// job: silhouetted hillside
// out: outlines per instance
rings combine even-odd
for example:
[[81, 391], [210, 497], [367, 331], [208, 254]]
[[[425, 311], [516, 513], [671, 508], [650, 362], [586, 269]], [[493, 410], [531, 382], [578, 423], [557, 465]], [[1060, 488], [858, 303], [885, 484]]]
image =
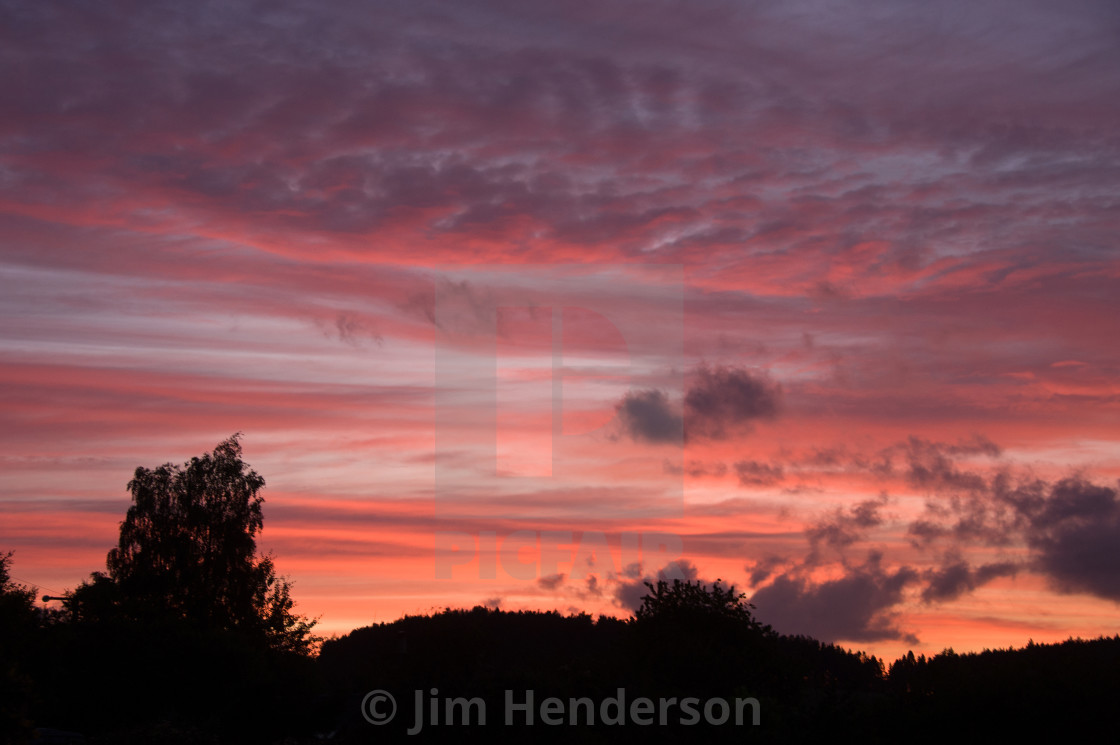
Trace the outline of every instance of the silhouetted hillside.
[[[422, 691], [423, 707], [430, 706], [432, 688], [442, 706], [446, 698], [481, 698], [490, 717], [483, 730], [474, 718], [471, 731], [494, 742], [525, 738], [525, 729], [502, 724], [503, 692], [535, 690], [535, 704], [550, 696], [565, 702], [585, 696], [598, 703], [624, 689], [629, 699], [757, 697], [761, 711], [761, 725], [682, 725], [671, 717], [668, 726], [605, 725], [599, 717], [595, 728], [581, 728], [579, 736], [585, 742], [733, 742], [821, 742], [841, 736], [868, 742], [976, 742], [1088, 732], [1117, 724], [1112, 704], [1120, 690], [1120, 637], [958, 655], [949, 650], [931, 658], [908, 656], [893, 663], [888, 674], [877, 659], [804, 637], [783, 636], [768, 629], [692, 628], [536, 612], [506, 612], [479, 607], [469, 610], [452, 610], [359, 629], [323, 645], [318, 664], [334, 710], [340, 712], [335, 740], [365, 743], [373, 732], [408, 739], [404, 731], [415, 722], [414, 691]], [[361, 717], [362, 697], [375, 688], [392, 692], [400, 708], [393, 723], [374, 728]], [[460, 726], [430, 725], [425, 707], [423, 742], [462, 740], [465, 731]], [[535, 742], [569, 742], [574, 733], [566, 726], [541, 726], [538, 719], [531, 734]], [[514, 723], [524, 725], [520, 709]]]
[[[965, 654], [948, 651], [930, 658], [908, 655], [885, 670], [877, 659], [804, 637], [786, 637], [747, 618], [732, 622], [702, 612], [624, 620], [547, 612], [507, 612], [479, 607], [405, 618], [360, 629], [324, 643], [317, 658], [288, 653], [226, 630], [203, 630], [184, 624], [141, 625], [128, 619], [85, 619], [55, 612], [29, 623], [24, 602], [3, 605], [24, 620], [6, 618], [4, 629], [19, 635], [20, 647], [5, 645], [5, 743], [29, 742], [32, 725], [84, 732], [89, 743], [243, 743], [511, 741], [558, 742], [821, 742], [840, 737], [866, 742], [981, 742], [1078, 736], [1117, 725], [1113, 704], [1119, 691], [1120, 637]], [[370, 700], [371, 691], [385, 691], [395, 698], [393, 722], [370, 724], [362, 712], [387, 713], [389, 705]], [[549, 697], [558, 700], [558, 724], [547, 724], [543, 707]], [[415, 697], [421, 695], [420, 733], [408, 736], [417, 721]], [[528, 691], [533, 696], [533, 729], [526, 728]], [[741, 724], [734, 724], [734, 702], [743, 701]], [[640, 698], [650, 699], [651, 711], [632, 708]], [[705, 703], [715, 700], [723, 703], [706, 713]], [[504, 723], [511, 702], [513, 727]], [[693, 722], [683, 704], [692, 699]]]
[[[323, 644], [318, 663], [334, 705], [344, 713], [337, 726], [344, 742], [365, 741], [373, 728], [361, 717], [361, 696], [377, 688], [392, 692], [402, 710], [386, 728], [402, 737], [415, 719], [414, 691], [422, 691], [425, 707], [437, 688], [437, 697], [481, 697], [489, 718], [484, 731], [487, 739], [524, 738], [503, 724], [505, 690], [516, 691], [515, 702], [524, 701], [523, 691], [533, 690], [536, 704], [552, 696], [564, 702], [585, 697], [597, 703], [616, 696], [621, 687], [628, 698], [726, 700], [757, 698], [765, 725], [717, 726], [680, 724], [679, 707], [669, 712], [667, 725], [607, 725], [595, 711], [596, 726], [580, 735], [589, 741], [620, 742], [641, 740], [656, 742], [693, 741], [703, 729], [705, 742], [740, 741], [744, 736], [786, 740], [796, 736], [823, 736], [839, 725], [857, 730], [889, 704], [881, 664], [875, 659], [802, 637], [787, 637], [750, 624], [680, 626], [673, 619], [623, 620], [533, 612], [506, 612], [477, 607], [469, 611], [452, 610], [364, 628]], [[532, 735], [535, 741], [570, 742], [571, 729], [534, 723]], [[421, 733], [427, 742], [462, 739], [462, 728], [426, 726]], [[519, 712], [514, 724], [525, 724]]]
[[908, 654], [891, 665], [888, 680], [895, 719], [915, 732], [915, 739], [925, 742], [943, 741], [954, 733], [967, 732], [972, 738], [1004, 737], [1013, 732], [1035, 741], [1045, 736], [1066, 740], [1078, 734], [1090, 736], [1098, 730], [1115, 732], [1120, 722], [1115, 703], [1120, 692], [1120, 636], [1091, 640], [1071, 639], [1058, 644], [1030, 644], [1023, 649], [987, 650], [979, 653], [957, 654], [950, 649], [929, 659]]

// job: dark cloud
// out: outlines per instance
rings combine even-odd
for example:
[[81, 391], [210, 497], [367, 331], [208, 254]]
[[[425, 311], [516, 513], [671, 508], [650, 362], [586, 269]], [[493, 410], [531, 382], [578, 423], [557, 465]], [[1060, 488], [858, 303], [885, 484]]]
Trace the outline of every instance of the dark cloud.
[[1002, 453], [998, 447], [985, 438], [977, 438], [974, 442], [948, 445], [912, 437], [901, 448], [907, 463], [907, 480], [916, 487], [931, 489], [951, 489], [976, 492], [986, 488], [987, 482], [983, 477], [974, 473], [957, 469], [954, 465], [953, 457], [964, 455], [979, 455], [996, 458]]
[[593, 597], [598, 597], [602, 595], [603, 589], [596, 575], [589, 575], [585, 584], [585, 595]]
[[949, 533], [948, 529], [931, 520], [925, 519], [921, 519], [911, 522], [907, 529], [907, 534], [910, 538], [911, 543], [917, 548], [928, 546], [934, 541]]
[[696, 371], [684, 398], [686, 431], [689, 438], [725, 439], [748, 428], [755, 420], [775, 418], [782, 388], [762, 375], [751, 373], [744, 369], [729, 367], [709, 367], [703, 364]]
[[805, 634], [826, 642], [841, 640], [859, 642], [900, 639], [917, 644], [917, 638], [899, 627], [897, 617], [889, 610], [902, 600], [904, 588], [919, 581], [919, 575], [913, 568], [903, 566], [891, 572], [883, 568], [880, 554], [872, 552], [864, 564], [847, 568], [844, 577], [815, 583], [795, 570], [778, 575], [771, 583], [756, 591], [751, 598], [759, 620], [786, 634]]
[[614, 589], [614, 598], [615, 604], [624, 609], [631, 611], [637, 611], [642, 605], [642, 599], [649, 591], [645, 584], [643, 579], [620, 582]]
[[550, 591], [554, 591], [562, 585], [566, 579], [566, 575], [562, 573], [539, 578], [537, 581], [538, 586], [543, 589]]
[[1120, 505], [1117, 489], [1093, 484], [1076, 477], [1054, 484], [1044, 505], [1032, 514], [1028, 540], [1036, 559], [1035, 568], [1045, 573], [1057, 589], [1064, 592], [1083, 592], [1120, 602]]
[[[997, 577], [1010, 576], [1026, 568], [1045, 576], [1057, 590], [1069, 593], [1085, 593], [1120, 602], [1120, 503], [1116, 488], [1093, 483], [1079, 476], [1050, 483], [999, 461], [995, 470], [963, 463], [1001, 458], [1002, 450], [987, 438], [979, 436], [955, 444], [939, 443], [915, 437], [881, 452], [889, 472], [902, 474], [910, 484], [928, 492], [927, 512], [907, 525], [907, 534], [915, 548], [927, 549], [939, 546], [955, 557], [921, 575], [927, 583], [921, 594], [926, 603], [953, 600]], [[839, 512], [806, 531], [813, 548], [809, 558], [818, 557], [821, 545], [841, 549], [861, 538], [860, 528], [869, 526], [875, 515], [875, 503], [863, 503], [848, 514]], [[1012, 548], [1017, 545], [1028, 548], [1028, 562], [1005, 561], [973, 566], [958, 554], [974, 546]], [[867, 470], [870, 460], [834, 450], [813, 454], [811, 462]], [[898, 471], [892, 463], [901, 456], [904, 470]]]
[[[850, 549], [866, 539], [869, 531], [885, 523], [881, 510], [889, 501], [885, 494], [827, 514], [805, 530], [809, 552], [796, 563], [775, 555], [747, 566], [752, 586], [763, 584], [752, 599], [759, 607], [759, 616], [776, 628], [831, 639], [869, 640], [889, 638], [911, 639], [897, 624], [892, 608], [903, 600], [906, 588], [917, 587], [924, 603], [950, 602], [999, 577], [1013, 576], [1027, 569], [1042, 573], [1062, 592], [1087, 592], [1120, 601], [1120, 561], [1114, 548], [1120, 544], [1120, 505], [1116, 490], [1073, 478], [1050, 484], [1022, 473], [1015, 477], [1004, 462], [996, 470], [978, 471], [963, 463], [998, 458], [1003, 451], [983, 436], [949, 445], [914, 437], [882, 451], [873, 459], [852, 454], [841, 448], [814, 452], [806, 458], [790, 458], [790, 463], [820, 465], [849, 471], [891, 472], [928, 491], [926, 514], [906, 526], [912, 544], [923, 551], [940, 545], [944, 552], [936, 565], [921, 571], [904, 563], [891, 571], [884, 570], [881, 551], [871, 551], [865, 564], [853, 567], [845, 557]], [[1010, 547], [1026, 545], [1030, 555], [974, 565], [963, 553], [975, 547]], [[844, 576], [819, 583], [810, 579], [811, 571], [825, 562], [825, 548], [835, 551]], [[891, 463], [901, 456], [904, 468], [897, 471]]]
[[958, 557], [941, 566], [923, 573], [922, 577], [927, 583], [921, 594], [923, 600], [928, 603], [949, 601], [957, 598], [998, 577], [1013, 576], [1020, 570], [1020, 566], [1012, 562], [1001, 562], [982, 565], [974, 568], [966, 561]]
[[634, 562], [627, 565], [619, 572], [619, 576], [628, 579], [633, 579], [642, 576], [642, 566], [640, 562]]
[[721, 462], [707, 463], [697, 460], [692, 460], [682, 465], [678, 465], [666, 460], [664, 464], [664, 472], [674, 475], [687, 475], [693, 478], [712, 477], [721, 477], [727, 474], [728, 468], [726, 464]]
[[761, 584], [771, 577], [776, 569], [781, 566], [788, 563], [786, 559], [782, 557], [771, 555], [750, 564], [745, 567], [749, 575], [749, 583], [753, 586]]
[[582, 584], [578, 586], [568, 582], [568, 575], [560, 573], [539, 578], [535, 583], [538, 588], [547, 592], [564, 594], [570, 597], [577, 597], [584, 600], [594, 599], [603, 596], [604, 588], [597, 575], [593, 574], [588, 575]]
[[659, 444], [682, 443], [682, 420], [679, 414], [675, 412], [666, 394], [655, 389], [628, 392], [616, 406], [616, 415], [624, 432], [637, 441]]
[[[1005, 547], [1024, 545], [1028, 548], [1030, 569], [1045, 576], [1057, 590], [1069, 593], [1087, 593], [1120, 603], [1120, 501], [1117, 488], [1093, 483], [1078, 475], [1050, 483], [1024, 472], [1016, 474], [1005, 468], [990, 475], [961, 468], [944, 449], [934, 450], [925, 442], [910, 452], [920, 452], [927, 467], [920, 472], [930, 476], [921, 481], [934, 492], [925, 515], [909, 524], [907, 532], [916, 548], [947, 545], [952, 553], [974, 545]], [[1001, 562], [973, 569], [961, 561], [952, 562], [928, 575], [929, 586], [922, 596], [928, 600], [952, 599], [997, 576], [1013, 573], [1013, 567]]]
[[[793, 471], [801, 470], [866, 474], [878, 479], [904, 478], [911, 486], [933, 492], [943, 492], [951, 488], [963, 492], [981, 491], [987, 488], [986, 476], [959, 465], [962, 458], [971, 461], [996, 462], [1002, 457], [1002, 449], [981, 434], [971, 438], [951, 443], [935, 441], [913, 436], [872, 453], [860, 452], [843, 445], [828, 447], [815, 447], [799, 453], [783, 452], [776, 461], [771, 463], [772, 468]], [[748, 476], [753, 468], [748, 466]]]
[[690, 581], [696, 581], [699, 577], [699, 573], [697, 568], [689, 559], [679, 559], [669, 563], [657, 573], [657, 579], [672, 582], [673, 580]]
[[[651, 389], [628, 393], [616, 407], [623, 430], [635, 440], [650, 442], [680, 442], [681, 438], [723, 440], [748, 431], [755, 420], [775, 418], [782, 387], [763, 376], [733, 367], [710, 367], [702, 365], [696, 369], [683, 401], [683, 419], [663, 391]], [[750, 478], [749, 466], [745, 476]]]
[[776, 465], [754, 461], [743, 460], [732, 464], [741, 485], [746, 486], [760, 486], [773, 485], [783, 480], [784, 470], [780, 465]]
[[868, 530], [882, 524], [882, 519], [878, 510], [888, 502], [887, 494], [881, 494], [878, 498], [862, 501], [846, 510], [838, 509], [806, 530], [806, 535], [812, 548], [806, 562], [815, 563], [820, 557], [820, 550], [825, 545], [840, 552], [865, 536]]

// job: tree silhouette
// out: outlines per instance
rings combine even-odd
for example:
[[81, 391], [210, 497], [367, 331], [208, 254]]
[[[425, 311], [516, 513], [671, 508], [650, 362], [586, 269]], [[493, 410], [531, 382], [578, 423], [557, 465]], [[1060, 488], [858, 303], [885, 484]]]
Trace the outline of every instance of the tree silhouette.
[[739, 624], [754, 630], [769, 630], [754, 618], [751, 612], [753, 608], [743, 593], [737, 593], [734, 586], [724, 587], [718, 578], [710, 587], [699, 581], [683, 581], [675, 578], [671, 585], [665, 580], [659, 580], [656, 585], [645, 582], [651, 593], [642, 597], [642, 606], [635, 612], [637, 622], [655, 622], [726, 623]]
[[120, 528], [119, 544], [107, 554], [108, 575], [96, 573], [70, 598], [78, 615], [91, 619], [115, 614], [138, 619], [180, 619], [202, 628], [235, 631], [264, 639], [273, 648], [307, 653], [316, 639], [309, 634], [315, 623], [293, 613], [289, 581], [277, 576], [270, 556], [257, 558], [255, 537], [263, 525], [261, 489], [266, 481], [244, 463], [237, 433], [208, 453], [181, 466], [168, 463], [153, 469], [138, 468], [128, 485], [133, 501]]
[[36, 624], [34, 601], [35, 590], [12, 581], [9, 571], [12, 553], [0, 553], [0, 742], [21, 742], [29, 735], [29, 724], [27, 710], [30, 698], [30, 682], [25, 673], [28, 660], [23, 652], [28, 645]]
[[11, 562], [12, 552], [0, 554], [0, 617], [5, 623], [5, 629], [9, 628], [8, 624], [24, 624], [34, 618], [34, 605], [35, 589], [13, 582], [9, 572], [9, 567]]

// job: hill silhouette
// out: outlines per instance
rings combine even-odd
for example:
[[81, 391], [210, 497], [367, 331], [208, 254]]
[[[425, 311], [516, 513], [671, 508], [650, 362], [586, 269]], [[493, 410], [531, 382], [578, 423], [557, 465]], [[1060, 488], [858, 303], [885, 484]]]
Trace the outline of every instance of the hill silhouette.
[[[1119, 691], [1120, 636], [961, 654], [948, 650], [931, 657], [907, 655], [885, 668], [877, 658], [805, 637], [788, 636], [757, 624], [749, 614], [737, 619], [693, 607], [628, 619], [484, 608], [452, 609], [364, 627], [323, 643], [317, 655], [272, 648], [236, 632], [169, 621], [139, 624], [135, 620], [34, 611], [26, 589], [10, 581], [5, 570], [1, 607], [4, 743], [32, 742], [33, 726], [82, 732], [90, 743], [165, 743], [442, 742], [485, 737], [488, 741], [597, 742], [815, 742], [840, 736], [864, 742], [963, 742], [1084, 735], [1114, 724], [1113, 704]], [[711, 700], [756, 700], [760, 724], [751, 724], [755, 704], [747, 705], [743, 725], [686, 722], [680, 703], [692, 696], [697, 710]], [[366, 696], [377, 689], [393, 694], [398, 708], [393, 722], [375, 727], [362, 715]], [[638, 698], [675, 701], [663, 726], [655, 707], [650, 725], [633, 721], [629, 705]], [[551, 697], [564, 704], [561, 725], [542, 725], [540, 704]], [[623, 694], [623, 724], [609, 722], [600, 704], [613, 702]], [[535, 720], [530, 730], [524, 715], [527, 692], [532, 691]], [[416, 694], [420, 691], [422, 731], [410, 736], [416, 717]], [[504, 724], [510, 693], [521, 708]], [[473, 718], [463, 719], [463, 702], [476, 700]], [[576, 711], [573, 730], [569, 701], [590, 700]], [[713, 588], [694, 583], [689, 592], [711, 594]], [[431, 701], [436, 701], [438, 724], [431, 724]], [[461, 700], [448, 717], [446, 701]], [[479, 707], [488, 713], [485, 725], [476, 717]]]

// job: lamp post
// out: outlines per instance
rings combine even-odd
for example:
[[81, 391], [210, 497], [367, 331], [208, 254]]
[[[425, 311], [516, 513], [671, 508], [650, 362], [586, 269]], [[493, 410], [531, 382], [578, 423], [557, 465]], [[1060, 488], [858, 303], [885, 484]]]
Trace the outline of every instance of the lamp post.
[[[57, 596], [46, 595], [42, 596], [42, 603], [48, 603], [56, 600], [64, 603], [71, 598], [67, 596]], [[78, 615], [77, 610], [78, 610], [76, 601], [72, 609], [72, 621], [77, 621]]]

